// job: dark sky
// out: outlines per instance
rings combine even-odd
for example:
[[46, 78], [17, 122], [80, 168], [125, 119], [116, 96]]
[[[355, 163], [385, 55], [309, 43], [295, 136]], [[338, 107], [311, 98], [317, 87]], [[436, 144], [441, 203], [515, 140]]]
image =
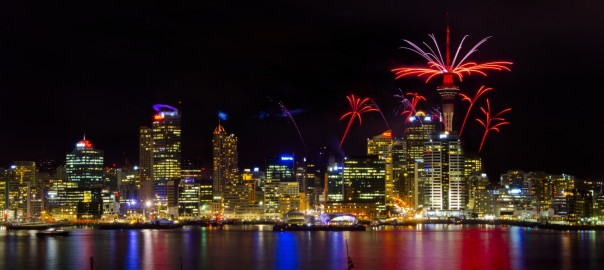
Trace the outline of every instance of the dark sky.
[[[505, 60], [514, 62], [511, 72], [490, 72], [488, 78], [477, 75], [467, 77], [459, 84], [462, 93], [473, 94], [482, 84], [495, 89], [487, 95], [495, 112], [509, 106], [513, 110], [504, 116], [512, 123], [488, 137], [481, 155], [490, 178], [494, 178], [509, 169], [572, 174], [579, 178], [601, 178], [604, 161], [604, 143], [600, 136], [604, 128], [601, 93], [604, 88], [599, 67], [604, 59], [604, 4], [600, 1], [418, 1], [218, 1], [6, 1], [0, 4], [0, 102], [4, 114], [0, 136], [0, 166], [8, 166], [14, 160], [64, 159], [84, 133], [96, 148], [105, 150], [107, 163], [123, 163], [124, 158], [136, 163], [138, 159], [138, 126], [151, 124], [153, 103], [163, 103], [178, 106], [182, 111], [184, 156], [190, 158], [199, 157], [205, 165], [211, 162], [211, 136], [221, 110], [229, 115], [223, 126], [239, 138], [240, 168], [261, 165], [265, 156], [286, 152], [303, 153], [305, 149], [292, 121], [279, 116], [279, 99], [291, 112], [309, 150], [324, 145], [337, 146], [347, 124], [338, 117], [348, 110], [347, 95], [353, 94], [374, 99], [397, 136], [401, 136], [403, 118], [393, 113], [400, 103], [393, 95], [403, 92], [418, 92], [430, 98], [424, 109], [439, 104], [435, 89], [439, 79], [426, 84], [414, 77], [395, 80], [391, 69], [403, 65], [421, 66], [426, 62], [418, 55], [400, 48], [405, 38], [417, 44], [429, 41], [428, 34], [434, 33], [443, 49], [447, 10], [449, 14], [452, 44], [456, 46], [464, 35], [468, 35], [462, 53], [485, 37], [492, 36], [471, 58], [478, 62]], [[385, 130], [385, 122], [378, 113], [363, 114], [363, 125], [352, 125], [343, 147], [346, 156], [362, 154], [366, 151], [366, 139]], [[483, 130], [475, 121], [469, 120], [463, 138], [469, 152], [476, 152]], [[461, 122], [466, 104], [457, 102], [456, 124]]]

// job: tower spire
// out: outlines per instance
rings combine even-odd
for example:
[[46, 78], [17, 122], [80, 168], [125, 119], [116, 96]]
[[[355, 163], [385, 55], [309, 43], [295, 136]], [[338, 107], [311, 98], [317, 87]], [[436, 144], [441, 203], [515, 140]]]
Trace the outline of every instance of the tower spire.
[[449, 72], [451, 67], [450, 56], [450, 31], [449, 16], [449, 12], [447, 12], [446, 15], [446, 60], [445, 67], [447, 71], [448, 72]]

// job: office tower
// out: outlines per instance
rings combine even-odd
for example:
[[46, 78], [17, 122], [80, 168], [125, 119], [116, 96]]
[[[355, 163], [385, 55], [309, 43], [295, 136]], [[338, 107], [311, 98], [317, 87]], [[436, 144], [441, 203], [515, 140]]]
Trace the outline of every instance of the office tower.
[[[213, 133], [213, 138], [212, 142], [213, 148], [213, 199], [215, 203], [222, 203], [228, 185], [232, 185], [237, 182], [238, 172], [238, 164], [237, 137], [233, 134], [228, 134], [219, 122]], [[216, 209], [214, 210], [222, 211], [222, 209]], [[216, 207], [221, 208], [221, 205]]]
[[571, 224], [592, 224], [592, 219], [594, 212], [594, 201], [593, 194], [586, 190], [571, 189], [565, 192], [565, 194], [568, 210], [568, 214], [567, 221]]
[[377, 211], [385, 210], [385, 179], [386, 169], [385, 160], [381, 159], [377, 156], [364, 156], [360, 157], [355, 157], [347, 158], [344, 162], [343, 176], [344, 194], [344, 201], [356, 203], [372, 203]]
[[500, 175], [500, 184], [505, 187], [511, 190], [521, 190], [524, 188], [525, 184], [525, 179], [526, 177], [524, 171], [516, 170], [512, 170]]
[[394, 196], [393, 198], [394, 192], [393, 169], [392, 148], [394, 140], [393, 139], [391, 130], [387, 130], [381, 134], [367, 140], [367, 155], [373, 155], [377, 156], [385, 161], [385, 193], [386, 203], [389, 204], [393, 202]]
[[181, 174], [181, 117], [177, 108], [168, 105], [157, 104], [153, 106], [155, 113], [152, 124], [151, 136], [153, 157], [152, 165], [153, 189], [154, 195], [161, 209], [167, 209], [167, 185], [168, 181], [176, 181], [180, 180]]
[[104, 154], [103, 150], [95, 149], [94, 148], [91, 142], [84, 137], [84, 139], [78, 142], [74, 150], [66, 155], [66, 172], [68, 180], [76, 182], [80, 188], [102, 187], [103, 183], [103, 172]]
[[278, 157], [270, 157], [266, 159], [266, 178], [274, 179], [278, 179], [282, 182], [289, 182], [296, 181], [295, 175], [294, 156], [292, 155], [282, 155]]
[[437, 121], [430, 115], [426, 115], [423, 111], [418, 111], [415, 115], [410, 118], [407, 124], [403, 141], [404, 146], [400, 147], [406, 151], [403, 174], [400, 193], [402, 199], [408, 206], [417, 207], [423, 204], [423, 175], [424, 143], [430, 140], [430, 135], [436, 131], [436, 127]]
[[152, 202], [154, 198], [153, 193], [153, 178], [152, 174], [153, 164], [153, 153], [152, 132], [151, 128], [142, 125], [139, 129], [139, 170], [140, 175], [141, 187], [140, 195], [143, 202]]
[[424, 176], [425, 180], [424, 184], [425, 196], [426, 201], [424, 205], [433, 210], [439, 210], [444, 211], [465, 209], [467, 202], [464, 201], [465, 194], [464, 171], [464, 161], [461, 143], [459, 136], [443, 133], [431, 135], [429, 141], [425, 143], [424, 161]]
[[344, 201], [343, 173], [343, 167], [341, 166], [335, 165], [328, 168], [327, 178], [328, 180], [328, 198], [327, 202], [340, 202]]

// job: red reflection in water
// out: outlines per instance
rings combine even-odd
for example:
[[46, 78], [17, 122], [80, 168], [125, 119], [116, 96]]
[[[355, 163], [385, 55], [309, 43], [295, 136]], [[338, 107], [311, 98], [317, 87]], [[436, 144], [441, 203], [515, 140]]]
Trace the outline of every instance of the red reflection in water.
[[509, 258], [510, 251], [509, 248], [509, 244], [506, 238], [509, 236], [509, 232], [503, 232], [498, 227], [490, 230], [486, 229], [470, 229], [462, 230], [462, 237], [460, 246], [461, 252], [460, 269], [510, 269]]

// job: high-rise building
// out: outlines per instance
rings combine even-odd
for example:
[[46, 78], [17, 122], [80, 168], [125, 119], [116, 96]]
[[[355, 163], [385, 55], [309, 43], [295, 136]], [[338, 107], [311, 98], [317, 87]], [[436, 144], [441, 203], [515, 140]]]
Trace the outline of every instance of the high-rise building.
[[344, 188], [344, 201], [358, 203], [372, 203], [378, 211], [385, 210], [385, 160], [381, 159], [377, 156], [363, 156], [357, 157], [347, 158], [344, 162], [343, 178]]
[[153, 193], [153, 178], [152, 174], [153, 166], [153, 153], [152, 132], [151, 128], [142, 125], [139, 129], [139, 161], [141, 188], [140, 196], [142, 201], [146, 203], [146, 202], [153, 201], [154, 198]]
[[[238, 179], [238, 164], [237, 137], [233, 134], [228, 134], [219, 122], [213, 133], [213, 138], [212, 142], [213, 148], [213, 195], [215, 203], [222, 203], [228, 185], [234, 185]], [[215, 210], [222, 211], [222, 209], [213, 209]]]
[[385, 161], [385, 189], [386, 203], [388, 204], [393, 202], [394, 197], [393, 164], [393, 157], [392, 148], [394, 141], [391, 130], [387, 130], [381, 134], [367, 140], [367, 155], [373, 155], [377, 156]]
[[437, 121], [430, 115], [426, 115], [423, 111], [418, 111], [414, 116], [410, 117], [405, 130], [405, 134], [403, 140], [405, 153], [404, 171], [402, 177], [401, 189], [399, 193], [402, 199], [407, 205], [416, 207], [423, 204], [423, 174], [423, 170], [418, 170], [418, 168], [423, 168], [423, 164], [425, 143], [430, 140], [430, 135], [436, 131], [436, 127]]
[[[153, 186], [153, 190], [155, 198], [163, 210], [167, 205], [167, 185], [168, 181], [179, 181], [181, 176], [181, 117], [177, 108], [167, 105], [161, 104], [157, 104], [153, 106], [156, 113], [153, 118], [151, 135], [153, 158], [152, 168]], [[160, 217], [162, 215], [160, 210]]]
[[433, 210], [460, 210], [465, 208], [467, 203], [464, 199], [465, 195], [464, 170], [464, 157], [461, 142], [458, 136], [446, 132], [430, 136], [430, 141], [425, 143], [424, 161], [424, 188], [426, 201], [424, 205]]
[[66, 172], [68, 180], [71, 181], [77, 182], [80, 188], [84, 188], [99, 187], [103, 185], [103, 172], [104, 154], [103, 150], [95, 149], [90, 141], [85, 138], [78, 142], [74, 150], [66, 155]]
[[271, 157], [267, 158], [266, 163], [266, 178], [278, 179], [282, 182], [289, 182], [296, 181], [295, 172], [295, 164], [293, 155], [282, 155], [278, 157]]

